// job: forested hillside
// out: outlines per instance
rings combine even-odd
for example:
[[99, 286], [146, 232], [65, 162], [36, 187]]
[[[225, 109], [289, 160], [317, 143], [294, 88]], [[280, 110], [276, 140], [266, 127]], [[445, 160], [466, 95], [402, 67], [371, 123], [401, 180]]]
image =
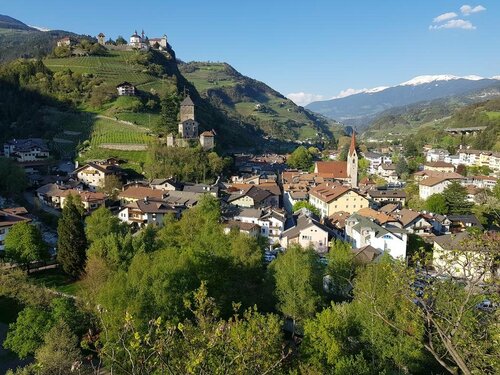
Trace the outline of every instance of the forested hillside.
[[[500, 151], [500, 98], [478, 103], [472, 104], [454, 111], [452, 115], [446, 118], [436, 122], [417, 127], [410, 133], [397, 134], [392, 138], [402, 140], [406, 149], [420, 149], [425, 144], [430, 144], [437, 147], [448, 149], [453, 152], [461, 145], [465, 147], [470, 147], [474, 149]], [[454, 135], [446, 132], [445, 129], [451, 128], [474, 127], [487, 127], [476, 135]], [[369, 133], [364, 135], [369, 136]]]
[[193, 83], [202, 96], [207, 99], [215, 106], [225, 112], [232, 118], [240, 122], [248, 123], [260, 129], [269, 137], [284, 140], [298, 140], [314, 142], [328, 142], [333, 133], [343, 132], [339, 124], [298, 106], [278, 92], [261, 82], [243, 75], [227, 63], [189, 62], [181, 64], [180, 69], [185, 78]]

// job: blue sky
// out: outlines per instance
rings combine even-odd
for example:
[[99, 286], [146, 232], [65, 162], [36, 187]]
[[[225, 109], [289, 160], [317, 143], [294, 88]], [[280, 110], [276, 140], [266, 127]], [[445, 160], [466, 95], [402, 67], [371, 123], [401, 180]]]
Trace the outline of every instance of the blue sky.
[[245, 2], [222, 0], [203, 1], [137, 0], [94, 0], [78, 1], [56, 0], [0, 0], [0, 14], [7, 14], [31, 25], [95, 35], [101, 32], [114, 38], [119, 34], [127, 38], [136, 30], [144, 29], [148, 36], [153, 37], [166, 33], [178, 57], [185, 61], [226, 61], [244, 74], [265, 82], [285, 95], [295, 93], [294, 99], [302, 105], [310, 98], [331, 98], [348, 89], [353, 90], [398, 84], [419, 75], [432, 74], [477, 75], [490, 77], [500, 74], [500, 0], [490, 0], [477, 2], [446, 0], [421, 0], [417, 1], [395, 0], [330, 0], [290, 1], [274, 0]]

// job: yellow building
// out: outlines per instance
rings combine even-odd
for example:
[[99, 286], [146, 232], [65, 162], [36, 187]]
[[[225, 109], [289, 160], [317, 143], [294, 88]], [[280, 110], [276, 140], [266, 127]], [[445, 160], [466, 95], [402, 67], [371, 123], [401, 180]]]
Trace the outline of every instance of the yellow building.
[[361, 209], [369, 206], [369, 200], [354, 190], [348, 187], [335, 183], [323, 183], [310, 190], [309, 195], [309, 202], [320, 211], [322, 217], [329, 217], [334, 213], [340, 211], [347, 212], [351, 214]]

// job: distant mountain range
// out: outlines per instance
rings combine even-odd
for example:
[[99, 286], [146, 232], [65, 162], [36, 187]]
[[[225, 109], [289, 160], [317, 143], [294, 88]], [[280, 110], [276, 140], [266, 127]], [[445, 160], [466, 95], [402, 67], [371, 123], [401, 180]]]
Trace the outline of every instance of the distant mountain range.
[[368, 126], [375, 117], [382, 112], [392, 108], [405, 106], [420, 102], [444, 98], [464, 95], [492, 87], [500, 86], [500, 77], [486, 78], [475, 76], [468, 76], [462, 77], [450, 75], [429, 75], [416, 77], [393, 87], [380, 87], [345, 97], [311, 103], [305, 107], [310, 110], [344, 123], [362, 128]]
[[65, 36], [78, 36], [75, 34], [67, 31], [57, 30], [42, 31], [38, 28], [29, 26], [22, 22], [9, 16], [0, 14], [0, 63], [12, 60], [18, 58], [40, 58], [48, 54], [54, 47], [57, 40]]

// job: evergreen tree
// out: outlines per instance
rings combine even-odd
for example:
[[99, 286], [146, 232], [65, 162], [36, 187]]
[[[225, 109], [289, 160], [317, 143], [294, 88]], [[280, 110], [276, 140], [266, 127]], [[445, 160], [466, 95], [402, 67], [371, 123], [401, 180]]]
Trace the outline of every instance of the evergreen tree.
[[85, 234], [83, 216], [83, 208], [79, 199], [70, 195], [67, 199], [66, 204], [62, 212], [62, 215], [58, 223], [58, 250], [57, 259], [66, 273], [75, 278], [79, 277], [85, 268], [87, 240]]
[[465, 188], [458, 182], [454, 181], [443, 191], [443, 195], [446, 202], [447, 210], [447, 214], [457, 215], [470, 214], [473, 204], [467, 201], [467, 192]]
[[163, 99], [161, 102], [161, 106], [160, 117], [158, 124], [159, 130], [163, 131], [167, 134], [172, 133], [177, 134], [178, 130], [178, 115], [180, 106], [179, 97], [175, 94], [171, 94]]

